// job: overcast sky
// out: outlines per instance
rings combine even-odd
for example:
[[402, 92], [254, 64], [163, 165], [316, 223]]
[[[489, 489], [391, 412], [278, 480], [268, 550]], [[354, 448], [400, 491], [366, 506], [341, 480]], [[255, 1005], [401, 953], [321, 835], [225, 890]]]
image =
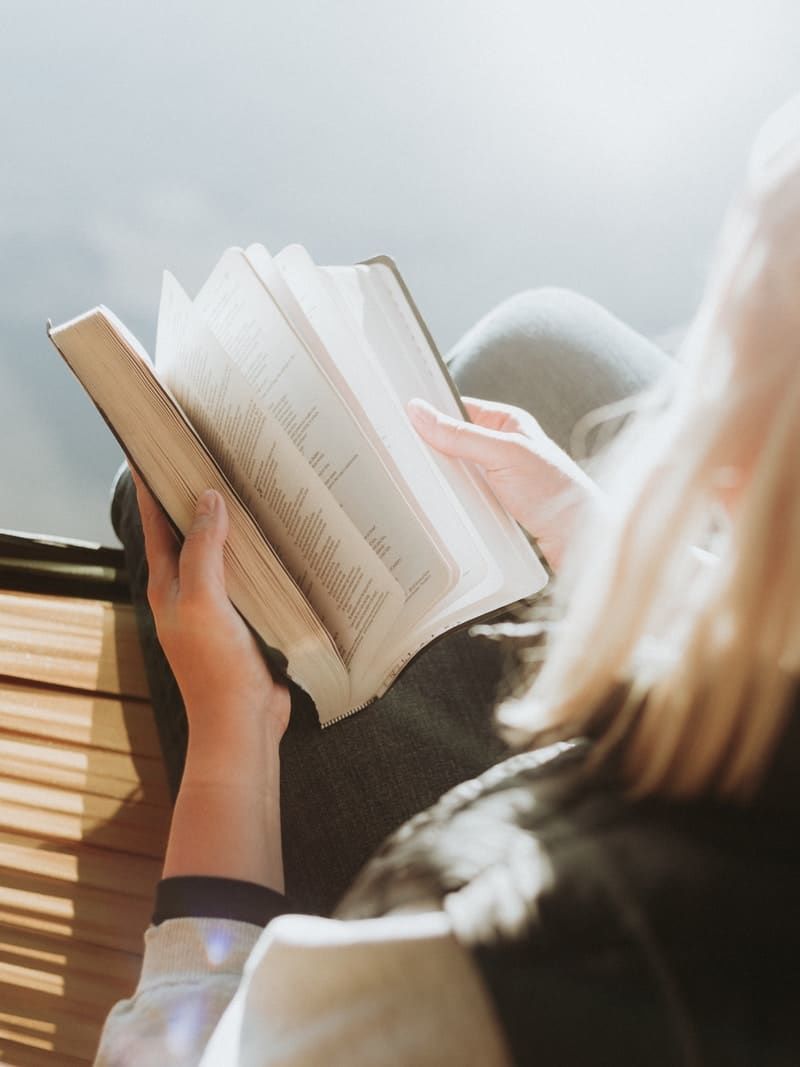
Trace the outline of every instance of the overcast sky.
[[108, 486], [120, 458], [115, 444], [44, 338], [44, 320], [60, 321], [102, 301], [152, 347], [162, 268], [170, 267], [190, 290], [198, 287], [226, 246], [260, 240], [276, 251], [293, 240], [305, 244], [318, 262], [348, 263], [382, 250], [395, 255], [442, 349], [491, 306], [517, 290], [544, 284], [568, 285], [592, 296], [643, 331], [656, 334], [686, 320], [696, 303], [721, 216], [740, 176], [749, 143], [764, 116], [800, 86], [800, 4], [793, 0], [568, 0], [546, 3], [499, 0], [371, 0], [198, 2], [85, 0], [0, 0], [0, 347], [2, 451], [0, 461], [0, 526], [114, 542], [106, 516]]

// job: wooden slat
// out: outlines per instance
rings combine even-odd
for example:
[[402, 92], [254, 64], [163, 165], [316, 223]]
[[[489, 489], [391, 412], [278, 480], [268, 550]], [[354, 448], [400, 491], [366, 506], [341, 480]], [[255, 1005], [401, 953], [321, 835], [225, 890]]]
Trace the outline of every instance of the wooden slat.
[[110, 798], [117, 801], [141, 802], [160, 807], [168, 805], [169, 791], [161, 779], [150, 783], [146, 775], [138, 782], [132, 782], [110, 776], [99, 775], [94, 773], [86, 774], [48, 765], [40, 766], [32, 761], [22, 761], [6, 759], [0, 756], [0, 776], [29, 784], [44, 783], [53, 784], [62, 788], [100, 797]]
[[[38, 992], [53, 998], [60, 998], [62, 1010], [73, 1013], [82, 1019], [94, 1021], [96, 1035], [113, 1005], [130, 998], [136, 990], [142, 960], [137, 960], [132, 982], [123, 971], [104, 975], [97, 969], [90, 972], [81, 971], [74, 965], [71, 953], [59, 969], [36, 964], [0, 961], [0, 1012], [10, 1003], [14, 989], [19, 990], [22, 996], [19, 1002], [24, 1006], [27, 997]], [[41, 1016], [42, 1023], [48, 1023], [49, 1016]], [[36, 933], [30, 936], [41, 939], [43, 935]], [[99, 951], [102, 946], [92, 945], [92, 949]], [[124, 953], [116, 951], [121, 958]]]
[[161, 859], [121, 853], [110, 853], [105, 849], [95, 848], [84, 843], [57, 843], [41, 838], [0, 832], [0, 883], [6, 871], [20, 870], [70, 884], [78, 883], [95, 888], [115, 891], [124, 886], [126, 893], [151, 901], [161, 872]]
[[64, 687], [121, 696], [145, 698], [149, 695], [132, 606], [107, 602], [32, 594], [0, 592], [0, 674], [10, 678], [31, 680]]
[[61, 769], [81, 775], [83, 781], [96, 773], [135, 785], [144, 780], [163, 778], [163, 771], [158, 760], [151, 757], [135, 758], [132, 754], [92, 748], [88, 746], [71, 744], [66, 742], [54, 743], [42, 738], [0, 733], [0, 758], [7, 759], [10, 764], [31, 762], [40, 763], [49, 770]]
[[130, 992], [127, 984], [116, 981], [113, 976], [82, 973], [74, 968], [50, 968], [46, 966], [15, 963], [0, 960], [0, 1003], [5, 1002], [5, 995], [10, 987], [60, 998], [61, 1005], [83, 1018], [102, 1023], [111, 1006], [118, 1000], [126, 997]]
[[12, 1039], [13, 1031], [3, 1024], [0, 1013], [0, 1063], [5, 1067], [57, 1067], [91, 1067], [92, 1059], [78, 1058], [64, 1056], [62, 1052], [43, 1052], [21, 1046]]
[[0, 682], [0, 729], [4, 733], [18, 733], [45, 738], [53, 742], [86, 745], [118, 752], [161, 759], [159, 740], [150, 705], [139, 700], [123, 700], [95, 695], [51, 689], [19, 682]]
[[87, 945], [73, 937], [49, 937], [42, 934], [30, 934], [16, 927], [0, 924], [0, 962], [47, 969], [54, 971], [60, 970], [68, 975], [74, 972], [84, 975], [105, 976], [121, 997], [130, 995], [136, 987], [141, 966], [140, 951], [132, 952], [95, 945]]
[[0, 902], [0, 926], [10, 926], [21, 931], [23, 935], [48, 938], [81, 938], [86, 944], [134, 954], [142, 951], [141, 935], [146, 928], [146, 921], [142, 927], [140, 934], [120, 932], [101, 927], [90, 931], [80, 928], [76, 931], [70, 919], [52, 915], [42, 911], [5, 907]]
[[[164, 854], [170, 814], [164, 809], [149, 805], [111, 801], [103, 797], [84, 796], [85, 810], [66, 810], [70, 805], [69, 801], [59, 808], [59, 793], [72, 797], [67, 791], [48, 790], [42, 787], [14, 782], [8, 791], [23, 796], [24, 802], [0, 800], [0, 831], [43, 837], [51, 840], [76, 842], [87, 841], [97, 847], [159, 858]], [[0, 792], [4, 791], [4, 783], [0, 783]]]
[[113, 819], [118, 825], [139, 825], [151, 828], [157, 838], [164, 823], [165, 805], [123, 801], [44, 784], [22, 780], [9, 781], [0, 779], [0, 802], [34, 807], [49, 814], [53, 813], [85, 816], [88, 825], [92, 825], [101, 820], [109, 821]]
[[19, 925], [30, 934], [38, 931], [50, 936], [68, 936], [82, 942], [133, 953], [142, 951], [142, 937], [152, 913], [152, 902], [120, 891], [100, 890], [78, 884], [65, 888], [63, 883], [17, 871], [4, 873], [3, 883], [0, 887], [0, 924]]
[[133, 992], [139, 974], [144, 931], [148, 924], [166, 840], [171, 804], [131, 606], [124, 603], [0, 590], [0, 1064], [21, 1067], [88, 1067], [93, 1059], [102, 1023], [112, 1004]]
[[170, 794], [164, 778], [163, 766], [156, 759], [142, 758], [134, 759], [123, 754], [61, 746], [48, 746], [38, 742], [10, 740], [0, 735], [0, 776], [26, 783], [50, 784], [66, 790], [110, 798], [120, 801], [141, 801], [162, 807], [170, 805]]
[[[3, 999], [0, 1011], [0, 1037], [4, 1037], [23, 1047], [27, 1046], [32, 1049], [51, 1050], [50, 1059], [42, 1059], [40, 1063], [61, 1064], [68, 1062], [68, 1057], [86, 1062], [91, 1062], [98, 1044], [102, 1019], [86, 1018], [76, 1012], [73, 1005], [65, 1005], [61, 997], [8, 986], [3, 989]], [[51, 1028], [49, 1032], [40, 1030], [37, 1024], [45, 1019]]]

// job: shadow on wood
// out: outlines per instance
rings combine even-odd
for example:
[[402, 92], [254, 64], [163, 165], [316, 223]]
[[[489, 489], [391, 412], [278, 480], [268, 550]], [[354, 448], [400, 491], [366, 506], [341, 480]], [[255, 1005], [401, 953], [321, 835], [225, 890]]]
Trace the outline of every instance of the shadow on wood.
[[111, 1004], [133, 991], [139, 971], [143, 934], [150, 917], [154, 885], [159, 878], [171, 806], [158, 739], [150, 707], [133, 611], [129, 604], [99, 597], [104, 590], [115, 596], [125, 595], [118, 571], [104, 588], [95, 573], [82, 598], [73, 574], [67, 595], [48, 594], [41, 566], [35, 568], [37, 592], [26, 591], [15, 566], [13, 591], [0, 591], [0, 1063], [22, 1066], [91, 1064], [102, 1024]]

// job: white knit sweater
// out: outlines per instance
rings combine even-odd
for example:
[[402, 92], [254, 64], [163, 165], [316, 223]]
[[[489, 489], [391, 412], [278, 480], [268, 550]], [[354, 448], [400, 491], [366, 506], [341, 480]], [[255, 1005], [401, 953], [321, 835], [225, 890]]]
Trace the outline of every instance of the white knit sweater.
[[172, 919], [148, 930], [141, 978], [133, 997], [116, 1005], [106, 1020], [95, 1067], [264, 1067], [281, 1063], [282, 1067], [412, 1065], [505, 1067], [510, 1061], [493, 1009], [469, 954], [453, 938], [447, 916], [439, 911], [357, 921], [338, 921], [298, 915], [280, 916], [263, 929], [246, 923], [214, 919]]

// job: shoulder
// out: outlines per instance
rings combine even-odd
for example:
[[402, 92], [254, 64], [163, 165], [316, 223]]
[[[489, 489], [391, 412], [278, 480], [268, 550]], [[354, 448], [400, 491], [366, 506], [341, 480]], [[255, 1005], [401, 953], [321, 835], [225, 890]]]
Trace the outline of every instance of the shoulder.
[[[770, 810], [705, 800], [632, 799], [612, 768], [588, 769], [589, 745], [582, 743], [515, 758], [445, 796], [437, 806], [402, 828], [369, 865], [345, 902], [345, 915], [368, 914], [411, 905], [415, 899], [436, 900], [448, 914], [455, 934], [476, 961], [513, 1049], [533, 1047], [552, 1053], [547, 1062], [598, 1062], [589, 1053], [635, 1062], [689, 1062], [699, 1047], [718, 1052], [757, 1039], [740, 1013], [741, 1004], [756, 1005], [763, 1018], [774, 1017], [775, 1047], [797, 1049], [789, 1005], [796, 1004], [799, 983], [786, 980], [786, 964], [800, 952], [800, 921], [795, 904], [800, 888], [800, 848]], [[586, 1020], [586, 1027], [569, 1026], [575, 1013]]]

